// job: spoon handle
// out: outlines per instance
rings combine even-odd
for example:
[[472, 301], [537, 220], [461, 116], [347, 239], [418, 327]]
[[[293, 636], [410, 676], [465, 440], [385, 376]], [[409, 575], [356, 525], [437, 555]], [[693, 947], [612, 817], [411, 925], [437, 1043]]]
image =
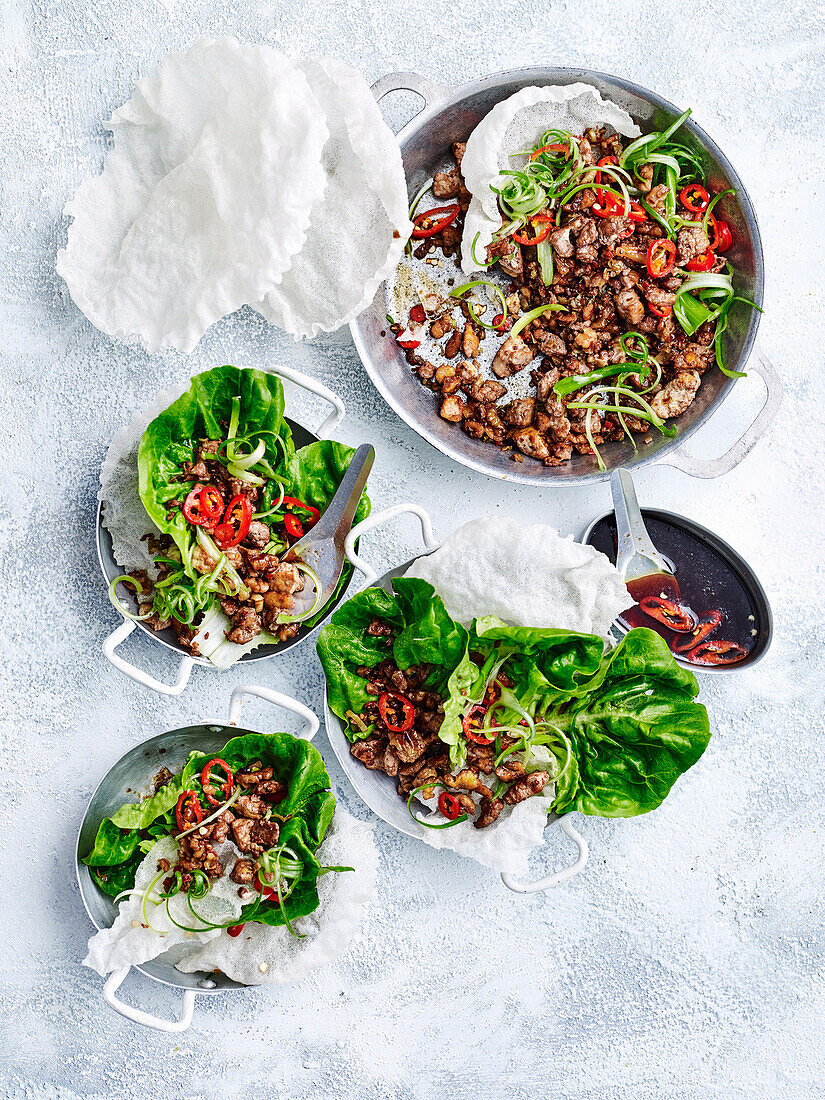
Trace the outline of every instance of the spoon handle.
[[[655, 548], [645, 526], [637, 499], [634, 484], [630, 473], [624, 469], [616, 469], [611, 476], [611, 490], [617, 527], [617, 550], [616, 567], [623, 578], [627, 576], [628, 569], [636, 556], [649, 560], [663, 572], [671, 572], [670, 567]], [[640, 572], [651, 572], [648, 568]]]
[[375, 451], [371, 445], [362, 444], [356, 451], [344, 476], [332, 500], [311, 532], [312, 542], [330, 538], [336, 542], [343, 541], [350, 529], [364, 488], [375, 459]]

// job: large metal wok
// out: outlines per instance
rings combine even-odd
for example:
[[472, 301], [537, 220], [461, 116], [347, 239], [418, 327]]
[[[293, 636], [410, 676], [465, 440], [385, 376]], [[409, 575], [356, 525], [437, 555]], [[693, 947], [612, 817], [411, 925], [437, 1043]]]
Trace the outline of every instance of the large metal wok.
[[[732, 309], [725, 343], [728, 365], [739, 370], [747, 365], [763, 377], [767, 391], [765, 405], [743, 435], [718, 459], [703, 459], [688, 452], [685, 442], [709, 419], [733, 389], [734, 382], [714, 367], [705, 377], [698, 395], [686, 413], [675, 421], [676, 437], [658, 436], [635, 453], [626, 441], [600, 446], [607, 469], [600, 472], [592, 455], [576, 455], [565, 465], [547, 468], [532, 460], [517, 464], [500, 449], [470, 437], [440, 417], [432, 393], [419, 383], [394, 341], [380, 335], [386, 328], [385, 305], [380, 295], [350, 326], [359, 355], [378, 390], [403, 420], [445, 455], [475, 470], [499, 478], [532, 485], [569, 485], [608, 478], [616, 466], [634, 467], [661, 460], [693, 476], [708, 478], [723, 475], [739, 463], [762, 435], [774, 417], [781, 400], [781, 383], [775, 370], [761, 351], [751, 356], [761, 314], [737, 302]], [[372, 87], [377, 101], [394, 91], [409, 90], [421, 96], [425, 104], [398, 134], [409, 190], [412, 195], [447, 162], [452, 142], [465, 140], [490, 109], [525, 86], [586, 82], [628, 111], [644, 132], [665, 127], [681, 113], [674, 105], [642, 87], [613, 76], [584, 69], [534, 66], [500, 73], [455, 88], [439, 87], [413, 73], [389, 74]], [[761, 239], [753, 206], [741, 179], [716, 143], [690, 118], [680, 134], [701, 155], [715, 189], [734, 188], [737, 194], [720, 199], [721, 214], [732, 227], [735, 244], [727, 254], [735, 270], [734, 284], [738, 292], [761, 306], [764, 277]]]

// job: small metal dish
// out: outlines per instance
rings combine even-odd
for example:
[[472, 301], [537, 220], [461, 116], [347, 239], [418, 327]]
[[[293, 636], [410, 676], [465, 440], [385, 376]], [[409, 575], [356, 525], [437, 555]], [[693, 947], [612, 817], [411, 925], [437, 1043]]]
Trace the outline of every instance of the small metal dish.
[[[331, 711], [325, 689], [325, 720], [328, 739], [351, 785], [377, 817], [406, 835], [424, 841], [429, 831], [410, 816], [406, 802], [398, 796], [394, 783], [389, 776], [366, 768], [353, 756], [340, 719]], [[346, 541], [346, 554], [351, 563], [364, 574], [363, 588], [377, 586], [391, 592], [392, 579], [405, 574], [414, 558], [386, 572], [380, 577], [355, 551], [355, 542], [367, 531], [405, 513], [415, 515], [420, 522], [425, 554], [431, 553], [440, 546], [434, 536], [429, 513], [418, 504], [402, 503], [368, 517], [352, 529]], [[506, 872], [500, 874], [504, 885], [514, 892], [529, 893], [546, 890], [558, 885], [580, 872], [586, 865], [589, 853], [587, 842], [572, 825], [567, 816], [549, 815], [548, 826], [558, 822], [560, 828], [576, 845], [576, 858], [573, 863], [532, 883], [522, 883]]]
[[[125, 619], [103, 642], [103, 654], [118, 670], [137, 682], [165, 695], [181, 694], [187, 685], [194, 665], [213, 667], [205, 657], [192, 657], [180, 643], [171, 627], [161, 631], [154, 631], [144, 623]], [[343, 401], [324, 385], [293, 369], [279, 366], [268, 368], [271, 372], [324, 399], [333, 406], [333, 410], [314, 433], [288, 417], [284, 418], [292, 433], [297, 449], [328, 437], [344, 418], [346, 410]], [[165, 683], [124, 659], [116, 650], [136, 629], [181, 658], [174, 684]], [[97, 508], [96, 535], [98, 559], [106, 586], [123, 571], [114, 558], [110, 533], [103, 524], [102, 503]], [[265, 644], [242, 656], [239, 663], [251, 663], [282, 654], [302, 642], [317, 627], [301, 629], [296, 636], [284, 642]], [[346, 595], [348, 584], [327, 606], [325, 613], [326, 618]]]
[[[181, 769], [191, 751], [198, 750], [219, 754], [229, 739], [255, 731], [237, 727], [244, 694], [257, 696], [298, 716], [305, 723], [297, 736], [311, 741], [320, 726], [316, 715], [297, 700], [263, 687], [247, 685], [236, 687], [231, 694], [228, 723], [204, 723], [162, 733], [130, 749], [109, 770], [98, 785], [88, 805], [79, 830], [75, 851], [75, 868], [82, 902], [97, 930], [110, 927], [118, 914], [113, 900], [98, 888], [82, 858], [92, 850], [100, 822], [146, 789], [160, 769], [164, 766], [175, 772]], [[249, 988], [219, 973], [182, 973], [168, 960], [161, 956], [134, 968], [157, 982], [183, 991], [181, 1015], [177, 1021], [164, 1020], [122, 1002], [115, 994], [129, 972], [129, 966], [116, 971], [106, 979], [102, 995], [108, 1005], [133, 1022], [168, 1032], [184, 1031], [192, 1021], [195, 994], [213, 995], [231, 990]]]
[[[717, 666], [692, 664], [674, 653], [677, 662], [694, 673], [729, 674], [754, 665], [763, 657], [770, 647], [773, 631], [773, 617], [765, 589], [752, 569], [741, 555], [718, 535], [687, 517], [668, 511], [658, 509], [642, 508], [641, 513], [646, 522], [650, 519], [663, 521], [687, 533], [703, 543], [728, 566], [748, 594], [754, 608], [758, 630], [757, 638], [747, 657], [733, 664]], [[588, 545], [596, 525], [614, 515], [613, 509], [608, 509], [589, 524], [581, 535], [580, 541]], [[628, 632], [629, 627], [617, 620], [612, 627], [618, 639]]]

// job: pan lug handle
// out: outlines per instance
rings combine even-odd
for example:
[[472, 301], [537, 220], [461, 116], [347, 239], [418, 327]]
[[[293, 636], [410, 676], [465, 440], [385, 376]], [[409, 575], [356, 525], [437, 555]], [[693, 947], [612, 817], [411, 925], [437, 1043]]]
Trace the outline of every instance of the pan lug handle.
[[268, 371], [290, 381], [296, 385], [320, 397], [332, 405], [333, 409], [316, 430], [315, 434], [321, 439], [327, 439], [340, 424], [346, 414], [346, 407], [342, 399], [324, 384], [292, 368], [278, 365], [269, 367]]
[[124, 642], [135, 629], [135, 622], [126, 620], [105, 639], [102, 648], [104, 655], [114, 667], [134, 681], [159, 693], [169, 696], [175, 696], [181, 694], [187, 686], [194, 663], [191, 657], [183, 656], [179, 665], [177, 678], [173, 684], [166, 684], [126, 660], [115, 652], [117, 647]]
[[423, 111], [442, 101], [447, 95], [448, 90], [446, 86], [438, 85], [413, 72], [398, 72], [388, 74], [380, 78], [370, 87], [377, 104], [391, 93], [399, 91], [411, 91], [420, 96], [424, 101], [421, 107], [411, 117], [410, 121]]
[[749, 363], [761, 377], [766, 387], [766, 397], [763, 406], [751, 424], [740, 437], [724, 454], [714, 459], [699, 458], [682, 446], [663, 459], [663, 464], [670, 465], [691, 476], [705, 479], [718, 477], [729, 473], [746, 457], [773, 421], [782, 402], [783, 386], [779, 373], [761, 347], [757, 347]]
[[229, 713], [229, 725], [236, 725], [241, 711], [244, 695], [250, 695], [258, 697], [272, 704], [283, 708], [303, 719], [305, 725], [296, 736], [307, 741], [311, 741], [317, 732], [320, 724], [316, 715], [302, 703], [291, 697], [271, 689], [256, 685], [238, 685], [233, 689], [230, 700]]
[[377, 573], [359, 555], [355, 550], [355, 543], [364, 533], [387, 522], [399, 515], [408, 513], [417, 516], [421, 527], [422, 540], [427, 551], [431, 551], [440, 546], [433, 533], [431, 518], [428, 513], [422, 506], [409, 502], [405, 502], [390, 507], [369, 516], [351, 529], [345, 540], [345, 554], [349, 562], [364, 575], [363, 589], [372, 586], [377, 579]]
[[165, 1020], [149, 1013], [126, 1004], [116, 996], [116, 992], [129, 973], [130, 967], [127, 966], [111, 973], [103, 987], [103, 999], [107, 1005], [133, 1023], [167, 1033], [179, 1033], [188, 1029], [192, 1022], [195, 1000], [195, 993], [192, 989], [183, 992], [180, 1015], [177, 1020]]
[[501, 879], [504, 885], [513, 892], [526, 894], [544, 891], [557, 886], [581, 872], [584, 868], [589, 858], [589, 847], [586, 840], [569, 822], [565, 816], [558, 819], [561, 830], [577, 845], [577, 858], [574, 863], [560, 870], [531, 883], [521, 883], [508, 873], [501, 873]]

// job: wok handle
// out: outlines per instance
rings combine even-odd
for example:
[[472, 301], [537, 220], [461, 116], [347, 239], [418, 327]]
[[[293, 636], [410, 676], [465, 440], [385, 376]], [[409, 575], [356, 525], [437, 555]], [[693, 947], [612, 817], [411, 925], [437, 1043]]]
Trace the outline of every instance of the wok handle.
[[380, 78], [370, 87], [375, 99], [378, 103], [390, 93], [398, 91], [411, 91], [420, 96], [424, 101], [421, 107], [411, 117], [410, 121], [424, 110], [429, 108], [443, 99], [448, 89], [444, 86], [436, 84], [413, 72], [394, 72]]
[[126, 640], [135, 628], [135, 622], [126, 620], [105, 639], [102, 648], [104, 655], [114, 667], [134, 681], [159, 693], [169, 696], [176, 696], [183, 692], [189, 680], [194, 662], [190, 656], [182, 656], [178, 670], [178, 674], [174, 684], [167, 684], [127, 661], [115, 652], [117, 647]]
[[269, 372], [289, 380], [296, 385], [322, 398], [333, 406], [333, 410], [320, 425], [316, 430], [315, 434], [321, 439], [327, 439], [346, 416], [346, 406], [340, 397], [322, 383], [292, 368], [278, 365], [267, 368]]
[[188, 1029], [192, 1021], [196, 993], [192, 990], [183, 991], [180, 1015], [177, 1020], [165, 1020], [149, 1013], [126, 1004], [116, 996], [116, 992], [129, 973], [130, 967], [127, 966], [111, 973], [103, 987], [103, 998], [106, 1004], [120, 1014], [134, 1023], [168, 1033], [179, 1033]]
[[749, 363], [762, 378], [766, 388], [765, 402], [754, 420], [735, 443], [722, 455], [714, 459], [704, 459], [697, 457], [685, 448], [679, 448], [663, 460], [664, 464], [670, 465], [693, 477], [714, 478], [727, 474], [741, 462], [759, 440], [774, 419], [782, 402], [783, 386], [779, 373], [761, 348], [757, 347]]
[[244, 695], [253, 695], [265, 700], [276, 706], [280, 706], [303, 719], [305, 724], [296, 736], [307, 741], [311, 741], [317, 732], [320, 724], [318, 718], [308, 707], [291, 697], [270, 689], [256, 685], [238, 685], [233, 689], [230, 700], [229, 715], [229, 725], [236, 725], [240, 714]]
[[350, 564], [363, 573], [365, 579], [362, 587], [367, 588], [373, 585], [379, 575], [355, 552], [355, 542], [366, 532], [400, 515], [408, 513], [416, 516], [421, 526], [422, 540], [427, 551], [431, 551], [437, 548], [440, 543], [435, 539], [429, 514], [423, 507], [411, 502], [405, 502], [390, 507], [369, 516], [351, 529], [345, 540], [345, 554]]
[[504, 885], [511, 891], [524, 894], [544, 891], [559, 885], [582, 871], [587, 863], [589, 855], [589, 849], [586, 839], [563, 817], [558, 820], [562, 831], [576, 843], [578, 851], [577, 859], [574, 863], [563, 869], [531, 883], [522, 883], [515, 880], [513, 876], [507, 873], [502, 873], [501, 878]]

